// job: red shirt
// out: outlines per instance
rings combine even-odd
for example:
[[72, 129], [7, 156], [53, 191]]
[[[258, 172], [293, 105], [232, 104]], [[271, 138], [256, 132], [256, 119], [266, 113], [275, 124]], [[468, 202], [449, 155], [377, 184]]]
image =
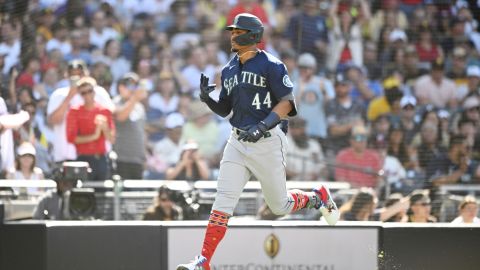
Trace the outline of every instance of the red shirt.
[[418, 5], [422, 3], [422, 0], [402, 0], [401, 2], [406, 5]]
[[16, 86], [19, 87], [26, 86], [30, 88], [32, 90], [35, 84], [34, 79], [32, 75], [26, 72], [22, 72], [18, 77], [16, 81]]
[[416, 46], [416, 49], [419, 60], [423, 62], [431, 62], [435, 60], [439, 57], [439, 52], [438, 48], [436, 44], [432, 44], [430, 50], [428, 50], [420, 45], [418, 42], [415, 46]]
[[[366, 149], [364, 153], [359, 155], [359, 154], [354, 153], [353, 149], [350, 147], [340, 151], [336, 158], [336, 164], [357, 167], [361, 169], [359, 170], [365, 169], [366, 170], [371, 169], [372, 172], [377, 172], [383, 167], [383, 163], [378, 153], [373, 150]], [[376, 187], [377, 183], [377, 176], [369, 174], [364, 173], [355, 169], [355, 170], [337, 167], [335, 172], [336, 178], [339, 182], [340, 181], [344, 180], [352, 184], [353, 187]]]
[[86, 136], [95, 133], [96, 126], [94, 122], [96, 116], [101, 114], [107, 118], [110, 129], [114, 131], [114, 123], [112, 117], [112, 113], [107, 109], [95, 103], [95, 107], [91, 109], [86, 109], [83, 105], [71, 107], [67, 114], [66, 125], [68, 142], [75, 144], [78, 155], [93, 155], [100, 154], [102, 155], [106, 153], [105, 140], [106, 140], [103, 134], [96, 140], [91, 142], [79, 144], [73, 143], [78, 135]]
[[[269, 25], [268, 17], [266, 12], [263, 7], [259, 4], [255, 3], [254, 5], [253, 3], [251, 8], [247, 10], [244, 5], [240, 4], [239, 4], [235, 6], [230, 10], [228, 15], [227, 18], [227, 25], [231, 25], [233, 23], [235, 16], [241, 13], [249, 13], [256, 16], [260, 19], [264, 26]], [[265, 43], [262, 38], [262, 41], [258, 44], [258, 48], [263, 50], [264, 48], [265, 50]]]

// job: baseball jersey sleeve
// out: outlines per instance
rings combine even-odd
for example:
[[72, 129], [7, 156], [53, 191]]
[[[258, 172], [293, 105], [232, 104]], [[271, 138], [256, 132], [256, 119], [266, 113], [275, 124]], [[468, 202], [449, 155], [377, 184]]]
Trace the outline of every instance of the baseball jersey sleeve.
[[279, 101], [283, 99], [293, 100], [293, 84], [290, 79], [288, 75], [287, 69], [283, 63], [277, 63], [270, 65], [268, 72], [268, 83], [273, 94], [275, 98]]

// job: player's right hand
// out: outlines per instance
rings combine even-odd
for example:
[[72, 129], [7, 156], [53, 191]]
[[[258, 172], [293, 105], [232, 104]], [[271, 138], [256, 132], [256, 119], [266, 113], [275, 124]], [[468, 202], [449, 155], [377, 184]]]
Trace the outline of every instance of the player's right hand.
[[209, 78], [202, 73], [201, 75], [200, 82], [200, 100], [204, 102], [205, 102], [210, 98], [209, 96], [210, 92], [211, 92], [215, 89], [216, 85], [217, 84], [209, 84]]

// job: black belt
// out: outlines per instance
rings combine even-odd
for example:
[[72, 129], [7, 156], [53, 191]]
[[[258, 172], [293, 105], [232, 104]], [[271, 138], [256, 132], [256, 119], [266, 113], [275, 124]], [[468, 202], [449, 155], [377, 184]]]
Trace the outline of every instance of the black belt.
[[[241, 134], [240, 133], [244, 131], [244, 130], [239, 129], [237, 128], [233, 128], [233, 130], [236, 134], [237, 136]], [[268, 130], [263, 136], [263, 138], [266, 138], [271, 137], [271, 134]]]

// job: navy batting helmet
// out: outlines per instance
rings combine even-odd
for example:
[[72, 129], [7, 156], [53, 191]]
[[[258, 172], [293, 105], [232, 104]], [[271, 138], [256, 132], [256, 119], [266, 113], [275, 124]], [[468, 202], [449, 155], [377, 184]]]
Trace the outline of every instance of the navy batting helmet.
[[234, 29], [238, 29], [247, 30], [248, 32], [244, 34], [238, 36], [234, 38], [235, 42], [242, 46], [258, 43], [261, 41], [264, 29], [263, 25], [259, 18], [251, 14], [247, 13], [241, 13], [236, 16], [232, 25], [227, 26], [226, 29], [230, 31]]

